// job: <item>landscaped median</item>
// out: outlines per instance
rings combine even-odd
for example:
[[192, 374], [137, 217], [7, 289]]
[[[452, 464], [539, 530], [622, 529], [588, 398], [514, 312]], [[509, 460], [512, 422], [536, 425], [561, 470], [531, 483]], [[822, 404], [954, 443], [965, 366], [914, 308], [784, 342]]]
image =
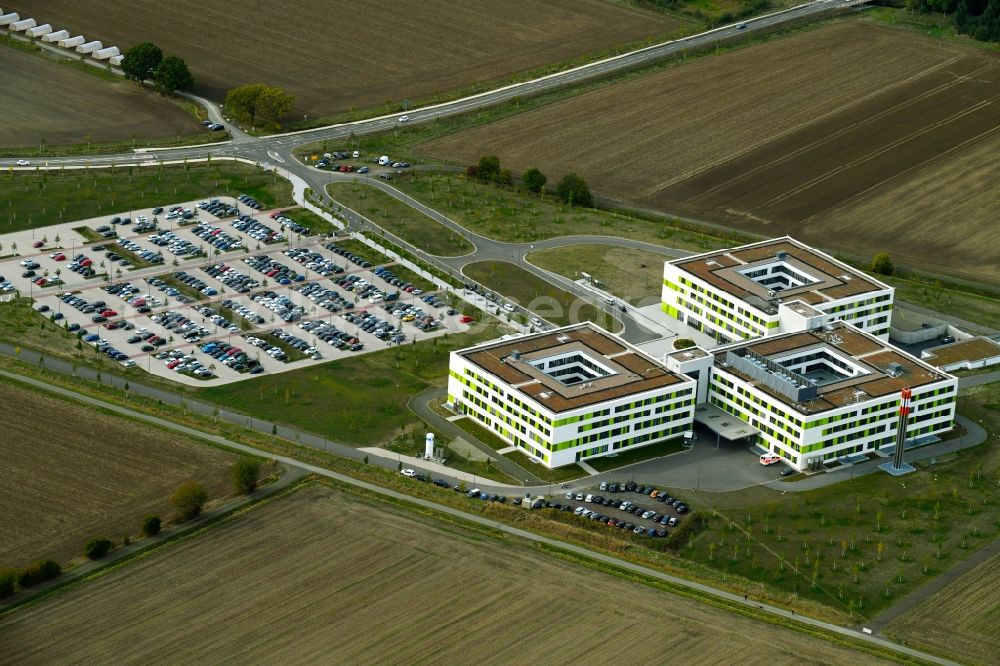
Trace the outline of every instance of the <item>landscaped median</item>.
[[429, 254], [448, 257], [469, 254], [476, 248], [463, 236], [428, 217], [411, 206], [374, 187], [357, 182], [349, 183], [333, 183], [327, 186], [327, 192], [336, 202], [364, 216], [387, 231]]
[[558, 326], [562, 326], [585, 321], [591, 321], [608, 330], [617, 331], [621, 325], [619, 321], [590, 303], [556, 287], [522, 268], [506, 261], [481, 261], [465, 265], [462, 271], [465, 275], [510, 300], [534, 312], [544, 319]]

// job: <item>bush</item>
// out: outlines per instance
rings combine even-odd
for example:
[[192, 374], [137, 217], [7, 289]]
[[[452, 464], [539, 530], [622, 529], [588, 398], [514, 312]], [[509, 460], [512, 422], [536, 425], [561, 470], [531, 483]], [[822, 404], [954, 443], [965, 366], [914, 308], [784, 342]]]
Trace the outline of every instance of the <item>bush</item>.
[[5, 568], [0, 570], [0, 598], [6, 597], [14, 593], [17, 579], [17, 573], [15, 570]]
[[593, 207], [592, 196], [588, 186], [584, 180], [576, 174], [571, 173], [564, 176], [557, 185], [557, 195], [565, 202], [572, 206]]
[[257, 487], [258, 478], [260, 473], [260, 464], [256, 459], [245, 457], [236, 461], [232, 466], [230, 470], [231, 479], [233, 483], [234, 491], [241, 494], [251, 494]]
[[530, 168], [522, 175], [522, 180], [526, 188], [531, 192], [538, 193], [542, 191], [547, 181], [547, 177], [537, 168]]
[[87, 558], [93, 560], [99, 559], [108, 553], [111, 549], [113, 545], [109, 539], [102, 537], [95, 537], [86, 543], [84, 549], [84, 553]]
[[18, 583], [22, 589], [56, 578], [61, 574], [61, 566], [52, 560], [47, 559], [28, 566], [18, 574]]
[[161, 528], [161, 520], [159, 516], [153, 515], [148, 515], [143, 518], [141, 528], [142, 534], [148, 537], [154, 536], [160, 532]]
[[880, 252], [873, 257], [870, 268], [873, 273], [885, 275], [893, 275], [895, 271], [894, 265], [889, 255], [884, 252]]
[[171, 498], [171, 504], [175, 510], [178, 521], [184, 521], [193, 518], [200, 514], [202, 508], [207, 499], [207, 493], [201, 485], [193, 481], [182, 484], [174, 493]]
[[498, 157], [494, 155], [487, 155], [480, 158], [477, 168], [477, 174], [478, 178], [484, 181], [494, 181], [499, 177], [500, 171], [500, 161]]

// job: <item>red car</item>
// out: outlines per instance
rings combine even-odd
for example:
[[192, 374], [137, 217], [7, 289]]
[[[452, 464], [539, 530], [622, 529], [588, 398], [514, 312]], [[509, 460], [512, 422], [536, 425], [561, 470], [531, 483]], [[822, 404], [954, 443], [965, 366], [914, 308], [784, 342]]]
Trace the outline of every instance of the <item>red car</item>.
[[473, 321], [473, 318], [470, 316], [466, 316], [464, 315], [460, 317], [459, 321], [462, 323], [468, 323]]
[[116, 311], [109, 309], [105, 310], [100, 313], [103, 316], [108, 317], [112, 317], [117, 316], [118, 313]]
[[56, 262], [65, 261], [67, 257], [63, 254], [59, 254], [53, 257], [53, 258]]
[[35, 241], [32, 245], [33, 248], [39, 248], [43, 247], [44, 243], [43, 242], [39, 240], [40, 241]]
[[39, 286], [43, 286], [49, 281], [44, 277], [40, 277], [34, 281], [34, 285], [35, 284]]
[[280, 211], [274, 211], [276, 212], [272, 212], [269, 217], [272, 219], [276, 219], [280, 214]]

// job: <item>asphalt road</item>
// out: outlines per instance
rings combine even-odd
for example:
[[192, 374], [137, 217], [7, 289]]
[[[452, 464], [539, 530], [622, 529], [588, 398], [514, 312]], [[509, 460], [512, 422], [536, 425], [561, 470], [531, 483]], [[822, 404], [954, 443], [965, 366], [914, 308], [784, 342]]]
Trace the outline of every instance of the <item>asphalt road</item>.
[[286, 456], [277, 455], [215, 435], [209, 435], [183, 425], [76, 393], [35, 380], [15, 376], [2, 371], [3, 374], [78, 401], [173, 431], [211, 441], [228, 449], [273, 460], [290, 468], [311, 473], [375, 493], [449, 515], [537, 543], [549, 546], [628, 571], [721, 599], [727, 602], [743, 605], [782, 619], [793, 621], [934, 663], [950, 665], [954, 662], [892, 642], [886, 639], [800, 615], [788, 610], [750, 599], [700, 583], [677, 577], [609, 555], [563, 541], [546, 537], [468, 512], [369, 483]]

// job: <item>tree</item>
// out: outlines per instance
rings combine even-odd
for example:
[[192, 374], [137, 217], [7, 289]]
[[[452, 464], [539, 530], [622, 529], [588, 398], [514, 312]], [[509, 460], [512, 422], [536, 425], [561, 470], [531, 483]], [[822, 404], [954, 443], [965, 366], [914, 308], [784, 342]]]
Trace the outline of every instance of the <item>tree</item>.
[[538, 169], [533, 167], [527, 170], [522, 176], [522, 180], [526, 188], [531, 192], [538, 193], [542, 191], [547, 181], [547, 177]]
[[2, 568], [4, 569], [0, 569], [0, 598], [9, 596], [14, 593], [17, 577], [17, 572], [12, 569]]
[[584, 180], [573, 172], [564, 176], [557, 185], [557, 195], [564, 201], [572, 206], [592, 207], [593, 203], [591, 194], [589, 188]]
[[176, 56], [167, 56], [157, 65], [154, 75], [154, 79], [157, 87], [161, 92], [168, 93], [177, 90], [190, 90], [194, 85], [194, 80], [184, 60]]
[[230, 470], [230, 474], [235, 492], [243, 494], [250, 494], [256, 489], [260, 470], [260, 465], [258, 461], [252, 458], [244, 457], [236, 461], [232, 466]]
[[477, 167], [477, 174], [478, 178], [484, 181], [494, 181], [499, 177], [500, 171], [500, 161], [498, 157], [494, 155], [485, 155], [480, 158]]
[[93, 560], [99, 559], [108, 553], [113, 545], [109, 539], [102, 537], [95, 537], [87, 542], [84, 548], [84, 553], [87, 558]]
[[161, 526], [161, 519], [155, 515], [148, 515], [143, 518], [141, 528], [143, 535], [149, 537], [154, 536], [160, 532]]
[[126, 78], [138, 81], [143, 81], [152, 77], [163, 59], [163, 55], [160, 48], [149, 42], [144, 42], [134, 46], [127, 50], [122, 61], [121, 66]]
[[61, 566], [53, 560], [42, 560], [21, 570], [18, 575], [18, 583], [21, 588], [30, 587], [45, 581], [55, 578], [61, 574]]
[[226, 96], [225, 107], [228, 113], [237, 120], [255, 126], [258, 120], [265, 124], [272, 125], [277, 125], [281, 119], [291, 111], [295, 100], [294, 95], [279, 87], [271, 86], [261, 83], [240, 86], [229, 91]]
[[191, 481], [181, 484], [171, 497], [171, 504], [174, 508], [179, 521], [183, 521], [196, 517], [200, 512], [204, 504], [207, 500], [207, 494], [204, 488], [196, 482]]
[[880, 252], [873, 257], [870, 268], [872, 272], [884, 275], [893, 275], [895, 271], [894, 265], [888, 253]]

